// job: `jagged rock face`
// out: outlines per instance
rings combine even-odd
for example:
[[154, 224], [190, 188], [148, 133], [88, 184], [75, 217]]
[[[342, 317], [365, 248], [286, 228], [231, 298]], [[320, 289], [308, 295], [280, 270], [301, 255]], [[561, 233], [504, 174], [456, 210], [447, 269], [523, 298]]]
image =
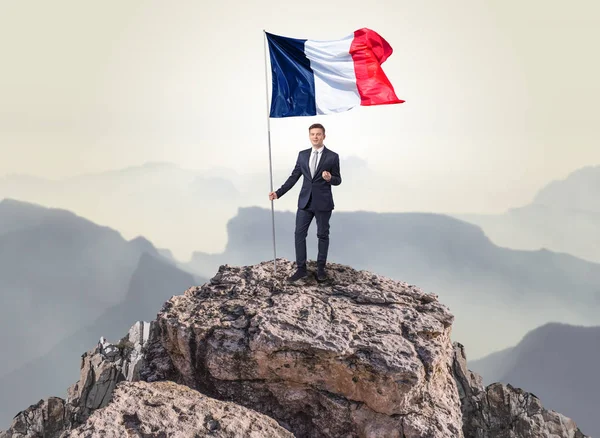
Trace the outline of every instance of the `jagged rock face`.
[[559, 413], [544, 409], [540, 401], [536, 396], [521, 389], [499, 383], [492, 384], [484, 388], [481, 376], [468, 370], [464, 348], [461, 344], [455, 342], [455, 350], [454, 371], [460, 394], [463, 414], [463, 430], [466, 438], [521, 438], [525, 437], [536, 438], [584, 438], [585, 436], [577, 427], [573, 420]]
[[4, 432], [0, 430], [0, 438], [58, 437], [67, 426], [67, 408], [63, 399], [56, 397], [51, 397], [45, 400], [41, 400], [36, 404], [31, 406], [26, 410], [18, 414], [14, 419], [10, 429]]
[[226, 438], [293, 438], [292, 434], [277, 424], [275, 420], [233, 403], [224, 402], [209, 398], [190, 388], [171, 382], [122, 382], [117, 386], [110, 404], [106, 407], [95, 411], [83, 425], [63, 436], [73, 438], [86, 438], [94, 436], [109, 438], [136, 437], [167, 437], [198, 438], [203, 437]]
[[57, 397], [52, 397], [41, 401], [16, 415], [10, 429], [5, 432], [0, 432], [0, 438], [42, 437], [49, 438], [59, 437], [63, 431], [84, 422], [92, 412], [107, 405], [110, 401], [114, 390], [118, 383], [124, 380], [139, 380], [139, 373], [144, 363], [142, 351], [148, 340], [150, 324], [137, 321], [130, 329], [127, 335], [117, 344], [112, 344], [102, 338], [96, 347], [82, 355], [79, 381], [67, 389], [68, 396], [66, 401]]
[[149, 337], [149, 323], [138, 322], [130, 328], [127, 336], [115, 345], [101, 338], [95, 350], [83, 354], [79, 381], [68, 389], [68, 395], [67, 402], [71, 415], [76, 422], [82, 422], [96, 409], [106, 406], [110, 400], [115, 387], [121, 380], [139, 380], [139, 372], [143, 364], [143, 357], [142, 350]]
[[[284, 281], [293, 271], [292, 263], [279, 259], [277, 273], [274, 277], [272, 261], [244, 268], [223, 266], [209, 284], [190, 289], [166, 303], [156, 321], [156, 336], [184, 384], [220, 399], [230, 399], [277, 419], [299, 437], [462, 437], [460, 403], [452, 372], [453, 350], [449, 335], [453, 317], [434, 295], [425, 293], [415, 287], [364, 271], [359, 271], [337, 264], [329, 264], [330, 281], [321, 285], [311, 278], [293, 286]], [[146, 374], [149, 380], [162, 379], [165, 372], [164, 366], [160, 372]], [[166, 364], [158, 349], [148, 361]]]

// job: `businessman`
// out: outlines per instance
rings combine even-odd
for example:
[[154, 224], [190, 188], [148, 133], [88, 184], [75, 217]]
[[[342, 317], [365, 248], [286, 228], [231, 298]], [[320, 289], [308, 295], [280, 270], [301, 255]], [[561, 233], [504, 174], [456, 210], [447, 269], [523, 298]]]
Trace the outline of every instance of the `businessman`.
[[297, 271], [287, 279], [292, 282], [307, 276], [306, 262], [307, 258], [306, 239], [309, 227], [314, 216], [316, 218], [318, 243], [317, 270], [316, 278], [320, 282], [326, 280], [327, 276], [325, 269], [329, 244], [329, 223], [334, 207], [331, 186], [338, 186], [342, 183], [338, 154], [324, 146], [323, 142], [326, 138], [325, 129], [322, 124], [314, 124], [309, 127], [309, 138], [313, 147], [299, 152], [296, 164], [289, 178], [277, 191], [269, 193], [269, 199], [274, 200], [280, 198], [293, 187], [300, 177], [303, 176], [303, 184], [299, 195], [295, 229], [295, 247]]

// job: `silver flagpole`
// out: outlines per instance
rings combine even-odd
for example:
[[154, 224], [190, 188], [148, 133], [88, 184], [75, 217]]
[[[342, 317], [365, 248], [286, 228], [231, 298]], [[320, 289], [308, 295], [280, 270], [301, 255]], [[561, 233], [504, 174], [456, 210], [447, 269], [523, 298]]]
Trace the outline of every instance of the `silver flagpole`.
[[[264, 51], [265, 73], [266, 106], [267, 110], [267, 125], [268, 135], [269, 157], [270, 180], [270, 184], [271, 192], [273, 192], [273, 174], [272, 169], [271, 146], [270, 119], [270, 113], [268, 93], [267, 60], [267, 41], [266, 32], [263, 28], [264, 40]], [[273, 261], [274, 265], [274, 276], [277, 270], [276, 261], [276, 248], [275, 231], [274, 208], [274, 200], [271, 200], [272, 225], [273, 245], [274, 257]]]

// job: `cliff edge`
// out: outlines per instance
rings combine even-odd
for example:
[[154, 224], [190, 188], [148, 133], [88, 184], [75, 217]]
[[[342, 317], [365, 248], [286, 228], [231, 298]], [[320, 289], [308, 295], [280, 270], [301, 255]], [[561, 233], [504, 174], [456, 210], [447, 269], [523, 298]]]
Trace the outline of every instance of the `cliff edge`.
[[279, 258], [275, 276], [272, 261], [244, 267], [223, 265], [209, 283], [189, 289], [166, 302], [154, 322], [134, 324], [128, 335], [115, 344], [102, 339], [96, 347], [82, 356], [80, 380], [69, 389], [67, 400], [51, 397], [17, 414], [9, 431], [0, 432], [0, 438], [39, 437], [143, 436], [148, 437], [245, 436], [451, 438], [585, 437], [571, 419], [545, 409], [534, 395], [509, 385], [495, 384], [484, 387], [479, 376], [468, 370], [463, 346], [450, 340], [453, 316], [435, 295], [423, 291], [416, 286], [338, 264], [329, 264], [329, 280], [321, 284], [310, 278], [292, 285], [284, 280], [293, 270], [293, 263]]

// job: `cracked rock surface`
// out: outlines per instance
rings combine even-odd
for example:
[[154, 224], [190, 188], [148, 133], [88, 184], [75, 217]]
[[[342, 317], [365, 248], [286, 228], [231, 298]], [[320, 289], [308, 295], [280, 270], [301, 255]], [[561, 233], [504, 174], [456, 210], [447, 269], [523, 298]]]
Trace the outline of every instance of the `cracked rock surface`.
[[578, 428], [573, 420], [555, 411], [544, 409], [540, 401], [535, 395], [509, 385], [496, 383], [483, 387], [481, 376], [468, 370], [464, 347], [460, 343], [455, 343], [455, 354], [454, 371], [461, 399], [463, 414], [463, 428], [465, 436], [471, 438], [520, 438], [524, 437], [541, 438], [582, 438], [586, 437]]
[[[290, 285], [284, 279], [294, 271], [291, 261], [279, 260], [277, 274], [273, 277], [273, 265], [271, 261], [248, 267], [222, 266], [216, 276], [203, 286], [192, 288], [168, 301], [157, 318], [154, 336], [159, 345], [149, 358], [150, 367], [146, 379], [163, 379], [165, 371], [176, 374], [182, 383], [219, 399], [232, 400], [275, 418], [299, 437], [456, 437], [462, 437], [460, 402], [452, 372], [453, 350], [450, 334], [453, 317], [436, 297], [408, 284], [336, 264], [328, 265], [329, 282], [319, 284], [312, 278]], [[152, 362], [162, 363], [161, 369], [152, 370]]]
[[293, 438], [292, 434], [277, 424], [275, 420], [235, 404], [212, 399], [184, 386], [171, 382], [122, 382], [117, 386], [110, 404], [104, 408], [96, 410], [87, 420], [85, 424], [63, 436], [73, 438], [84, 438], [98, 436], [109, 438], [134, 437], [164, 437], [199, 438], [203, 437], [226, 438]]

